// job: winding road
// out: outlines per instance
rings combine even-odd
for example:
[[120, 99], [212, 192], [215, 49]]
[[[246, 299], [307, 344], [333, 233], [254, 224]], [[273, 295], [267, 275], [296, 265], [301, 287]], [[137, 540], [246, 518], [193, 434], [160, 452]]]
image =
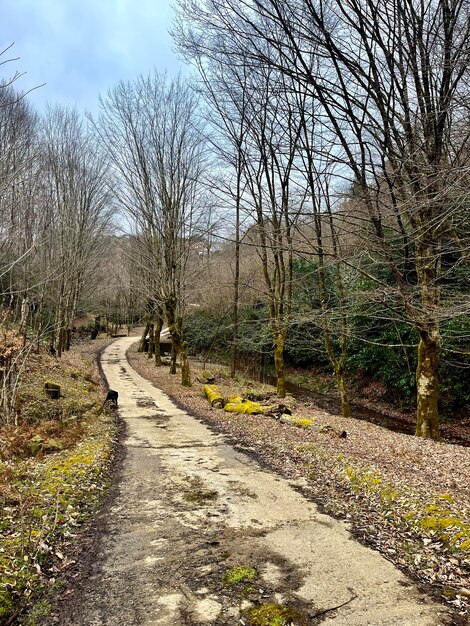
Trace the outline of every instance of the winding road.
[[[119, 411], [126, 424], [125, 453], [116, 493], [99, 520], [102, 530], [89, 576], [74, 593], [76, 597], [65, 626], [249, 625], [249, 609], [260, 604], [289, 605], [297, 618], [292, 624], [331, 624], [346, 626], [435, 626], [449, 623], [445, 609], [425, 596], [386, 559], [352, 539], [347, 524], [320, 513], [315, 506], [296, 491], [297, 484], [263, 470], [250, 456], [229, 444], [223, 435], [215, 433], [200, 421], [176, 407], [169, 398], [134, 371], [126, 360], [126, 351], [136, 338], [121, 338], [107, 348], [102, 357], [102, 366], [111, 388], [119, 391]], [[257, 577], [234, 584], [226, 582], [228, 568], [243, 567]]]

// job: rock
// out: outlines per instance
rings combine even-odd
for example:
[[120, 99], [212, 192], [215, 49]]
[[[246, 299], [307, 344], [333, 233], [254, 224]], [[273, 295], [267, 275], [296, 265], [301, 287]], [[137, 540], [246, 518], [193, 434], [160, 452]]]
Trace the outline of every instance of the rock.
[[44, 385], [44, 390], [48, 397], [52, 399], [59, 399], [61, 394], [60, 393], [61, 388], [59, 384], [50, 381], [46, 381]]

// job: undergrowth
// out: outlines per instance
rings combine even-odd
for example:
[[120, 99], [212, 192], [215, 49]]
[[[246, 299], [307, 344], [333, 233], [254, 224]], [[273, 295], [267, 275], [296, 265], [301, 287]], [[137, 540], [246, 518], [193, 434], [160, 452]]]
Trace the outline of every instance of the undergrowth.
[[[72, 539], [78, 528], [98, 502], [106, 487], [106, 472], [116, 433], [114, 415], [106, 411], [100, 415], [103, 391], [91, 363], [76, 355], [67, 354], [60, 360], [49, 357], [36, 357], [27, 374], [24, 386], [19, 396], [19, 413], [17, 425], [0, 429], [0, 596], [0, 625], [10, 623], [35, 597], [36, 593], [45, 585], [55, 584], [55, 577], [67, 564], [67, 556], [63, 546]], [[61, 388], [61, 398], [57, 400], [48, 398], [43, 389], [45, 380], [54, 380]]]

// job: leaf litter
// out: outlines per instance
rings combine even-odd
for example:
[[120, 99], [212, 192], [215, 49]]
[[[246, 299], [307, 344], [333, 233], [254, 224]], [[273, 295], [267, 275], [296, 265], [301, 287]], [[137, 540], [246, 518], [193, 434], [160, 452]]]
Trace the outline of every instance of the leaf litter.
[[[450, 605], [464, 622], [470, 611], [470, 448], [427, 440], [389, 430], [370, 423], [327, 413], [311, 404], [290, 397], [282, 400], [298, 417], [313, 420], [313, 426], [306, 428], [299, 428], [265, 415], [229, 414], [218, 408], [211, 407], [204, 396], [202, 385], [196, 382], [190, 389], [180, 386], [179, 376], [171, 376], [166, 368], [156, 368], [154, 363], [132, 347], [127, 354], [132, 366], [142, 375], [171, 396], [179, 405], [226, 434], [238, 445], [255, 455], [261, 463], [291, 479], [296, 480], [302, 493], [316, 502], [324, 512], [344, 518], [350, 522], [352, 533], [362, 542], [376, 549], [408, 575], [426, 587], [444, 603]], [[222, 366], [214, 375], [219, 389], [225, 397], [244, 393], [248, 390], [265, 395], [267, 404], [280, 401], [270, 386], [230, 378]], [[195, 379], [203, 373], [195, 367], [193, 373]]]

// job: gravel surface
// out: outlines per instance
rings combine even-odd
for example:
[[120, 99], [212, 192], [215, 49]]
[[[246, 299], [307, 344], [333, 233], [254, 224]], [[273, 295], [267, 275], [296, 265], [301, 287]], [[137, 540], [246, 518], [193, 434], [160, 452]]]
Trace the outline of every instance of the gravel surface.
[[[137, 352], [135, 344], [128, 352], [129, 361], [138, 372], [172, 397], [180, 406], [231, 437], [234, 442], [269, 467], [289, 478], [308, 479], [300, 490], [322, 507], [324, 511], [351, 520], [356, 535], [362, 542], [373, 546], [407, 573], [419, 581], [455, 610], [455, 624], [466, 624], [470, 597], [470, 497], [470, 448], [434, 442], [387, 430], [379, 426], [326, 413], [312, 405], [289, 398], [281, 401], [288, 405], [296, 416], [313, 419], [314, 423], [310, 429], [297, 428], [268, 416], [228, 414], [221, 409], [210, 407], [203, 393], [204, 374], [201, 369], [192, 368], [193, 385], [190, 389], [181, 387], [179, 375], [170, 377], [167, 367], [156, 368], [152, 360]], [[279, 404], [273, 388], [249, 381], [231, 380], [223, 369], [211, 371], [223, 396], [250, 391], [271, 395], [266, 404]]]

